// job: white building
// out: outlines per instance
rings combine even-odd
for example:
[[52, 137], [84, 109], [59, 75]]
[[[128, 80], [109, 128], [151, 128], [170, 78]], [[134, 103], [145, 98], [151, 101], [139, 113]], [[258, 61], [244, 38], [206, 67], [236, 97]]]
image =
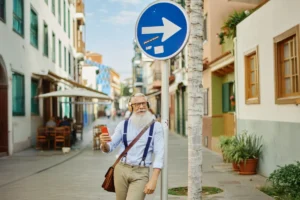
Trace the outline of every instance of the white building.
[[294, 0], [287, 1], [279, 0], [271, 0], [264, 5], [239, 24], [237, 29], [236, 54], [236, 67], [235, 67], [237, 99], [237, 127], [238, 131], [247, 130], [251, 133], [263, 136], [263, 154], [259, 162], [260, 173], [267, 176], [279, 165], [283, 165], [293, 163], [300, 160], [300, 147], [299, 143], [300, 139], [300, 108], [298, 105], [300, 102], [300, 29], [300, 1]]
[[65, 115], [74, 116], [74, 107], [69, 104], [59, 104], [59, 101], [68, 101], [72, 99], [66, 98], [59, 99], [55, 98], [41, 99], [34, 98], [39, 94], [57, 90], [63, 90], [74, 86], [75, 82], [78, 78], [77, 62], [76, 58], [77, 52], [74, 46], [77, 38], [74, 38], [74, 33], [80, 33], [72, 30], [80, 30], [73, 26], [78, 17], [76, 13], [75, 1], [69, 0], [9, 0], [5, 1], [1, 0], [0, 7], [0, 91], [0, 120], [1, 124], [0, 133], [0, 152], [5, 152], [10, 154], [22, 150], [35, 144], [35, 140], [37, 127], [42, 125], [52, 116]]

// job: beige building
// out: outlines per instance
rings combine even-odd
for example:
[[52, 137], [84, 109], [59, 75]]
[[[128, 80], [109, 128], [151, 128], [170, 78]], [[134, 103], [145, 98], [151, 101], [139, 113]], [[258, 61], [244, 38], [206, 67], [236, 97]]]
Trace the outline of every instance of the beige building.
[[233, 39], [224, 37], [224, 34], [228, 34], [228, 29], [224, 29], [225, 22], [236, 12], [240, 16], [247, 16], [250, 10], [258, 6], [261, 1], [245, 0], [240, 1], [236, 0], [229, 1], [227, 0], [204, 0], [204, 32], [203, 55], [204, 69], [203, 76], [204, 98], [203, 136], [203, 145], [215, 151], [219, 151], [218, 145], [220, 136], [225, 135], [230, 136], [236, 134], [235, 111], [235, 102], [230, 99], [235, 96], [234, 59], [234, 50]]

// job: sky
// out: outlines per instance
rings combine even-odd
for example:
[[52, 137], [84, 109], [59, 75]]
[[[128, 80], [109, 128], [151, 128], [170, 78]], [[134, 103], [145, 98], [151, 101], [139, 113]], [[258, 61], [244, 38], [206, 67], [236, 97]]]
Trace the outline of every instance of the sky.
[[133, 43], [135, 35], [135, 24], [139, 15], [145, 7], [154, 0], [85, 0], [86, 30], [86, 50], [100, 53], [103, 57], [103, 64], [113, 68], [117, 72], [120, 74], [121, 80], [132, 76], [132, 67], [131, 60], [134, 56]]

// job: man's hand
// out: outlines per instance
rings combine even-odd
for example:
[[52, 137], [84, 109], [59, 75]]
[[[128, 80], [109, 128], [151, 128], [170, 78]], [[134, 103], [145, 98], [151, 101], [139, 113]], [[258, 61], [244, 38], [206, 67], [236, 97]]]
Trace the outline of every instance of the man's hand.
[[155, 191], [157, 182], [158, 181], [154, 180], [151, 179], [146, 185], [144, 191], [145, 194], [151, 194]]
[[106, 143], [111, 141], [111, 138], [109, 134], [104, 134], [104, 133], [100, 135], [100, 140], [101, 144], [105, 145]]
[[106, 143], [109, 142], [111, 141], [111, 138], [109, 134], [101, 134], [100, 136], [101, 150], [104, 152], [109, 152], [109, 145]]

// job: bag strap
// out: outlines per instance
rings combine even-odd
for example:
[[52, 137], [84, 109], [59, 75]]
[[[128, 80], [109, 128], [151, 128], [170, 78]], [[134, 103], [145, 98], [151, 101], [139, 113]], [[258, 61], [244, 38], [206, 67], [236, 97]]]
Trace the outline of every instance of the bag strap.
[[147, 126], [143, 128], [141, 132], [136, 137], [129, 145], [129, 147], [128, 145], [126, 149], [125, 147], [125, 149], [115, 162], [113, 166], [112, 165], [113, 169], [121, 159], [130, 149], [140, 138], [146, 131], [155, 121], [156, 120], [152, 120]]

